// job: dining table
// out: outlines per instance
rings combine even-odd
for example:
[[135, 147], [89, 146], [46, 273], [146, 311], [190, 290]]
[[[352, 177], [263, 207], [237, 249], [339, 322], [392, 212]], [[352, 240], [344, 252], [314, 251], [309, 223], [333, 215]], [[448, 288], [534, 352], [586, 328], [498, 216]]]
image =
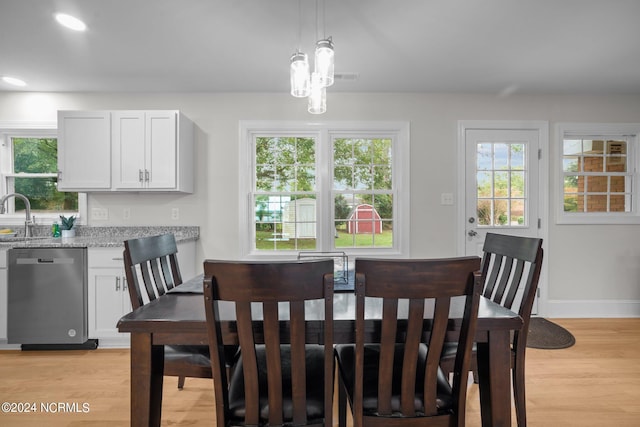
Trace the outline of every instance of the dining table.
[[[162, 402], [164, 345], [208, 345], [203, 292], [203, 275], [188, 280], [156, 299], [127, 314], [119, 320], [117, 327], [120, 332], [130, 333], [131, 426], [160, 426]], [[481, 296], [475, 338], [477, 349], [478, 370], [482, 425], [486, 427], [511, 427], [511, 393], [510, 374], [511, 352], [510, 331], [522, 329], [523, 321], [518, 314]], [[355, 296], [353, 292], [334, 292], [334, 344], [355, 342]], [[233, 302], [219, 302], [222, 306], [221, 313], [223, 343], [231, 345], [238, 345]], [[322, 343], [323, 320], [318, 315], [312, 304], [306, 309], [307, 341], [311, 343]], [[454, 335], [460, 326], [464, 301], [453, 299], [450, 312], [450, 333]], [[381, 311], [374, 309], [366, 313], [365, 335], [372, 338], [376, 333]], [[281, 319], [285, 331], [288, 319]]]

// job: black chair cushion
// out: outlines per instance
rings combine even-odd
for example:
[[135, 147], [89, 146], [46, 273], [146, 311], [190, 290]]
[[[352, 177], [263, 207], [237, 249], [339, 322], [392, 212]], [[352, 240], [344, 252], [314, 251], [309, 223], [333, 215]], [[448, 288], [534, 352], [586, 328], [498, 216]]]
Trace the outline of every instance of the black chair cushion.
[[[307, 392], [307, 417], [310, 423], [314, 420], [322, 420], [324, 416], [324, 347], [319, 345], [306, 345], [306, 368], [307, 376], [306, 380]], [[242, 351], [240, 351], [229, 384], [229, 406], [231, 419], [240, 422], [244, 421], [245, 411], [243, 368]], [[285, 423], [292, 421], [291, 380], [291, 362], [290, 345], [281, 345], [282, 371], [283, 407], [283, 417]], [[267, 384], [266, 352], [263, 345], [257, 345], [256, 350], [259, 374], [259, 408], [261, 423], [267, 424], [269, 412]]]
[[[210, 360], [209, 345], [165, 345], [165, 360], [168, 361], [184, 362], [195, 365], [206, 367], [210, 367]], [[225, 353], [225, 359], [230, 367], [232, 365], [238, 356], [238, 346], [225, 345], [224, 349]]]
[[193, 365], [197, 365], [205, 367], [210, 366], [209, 349], [208, 345], [165, 345], [165, 361], [185, 362]]
[[[380, 346], [376, 344], [366, 344], [364, 350], [363, 397], [363, 405], [364, 415], [381, 416], [377, 413], [378, 372], [380, 352]], [[340, 374], [344, 380], [348, 395], [352, 401], [354, 385], [355, 357], [355, 346], [350, 344], [336, 346], [336, 353]], [[391, 406], [393, 412], [392, 416], [402, 416], [400, 407], [401, 369], [404, 352], [404, 346], [398, 343], [395, 348], [394, 359], [394, 373], [392, 387], [392, 399]], [[419, 347], [415, 402], [415, 409], [418, 416], [424, 416], [423, 390], [424, 384], [424, 367], [426, 363], [427, 346], [423, 344]], [[443, 372], [439, 370], [438, 374], [437, 395], [437, 402], [438, 412], [443, 414], [449, 412], [452, 405], [452, 389]]]

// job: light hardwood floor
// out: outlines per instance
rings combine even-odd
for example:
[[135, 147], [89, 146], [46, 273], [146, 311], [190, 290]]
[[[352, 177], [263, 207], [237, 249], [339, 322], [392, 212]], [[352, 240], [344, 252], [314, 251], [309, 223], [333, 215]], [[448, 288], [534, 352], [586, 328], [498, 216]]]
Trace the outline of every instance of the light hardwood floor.
[[[527, 349], [527, 399], [529, 427], [581, 426], [618, 427], [640, 425], [640, 319], [555, 319], [557, 323], [569, 329], [576, 336], [577, 344], [569, 349], [557, 350]], [[129, 419], [129, 351], [105, 349], [92, 351], [38, 352], [0, 351], [0, 402], [8, 402], [36, 404], [36, 413], [0, 413], [0, 426], [55, 426], [127, 426]], [[177, 378], [165, 377], [162, 426], [214, 426], [215, 420], [211, 380], [188, 378], [183, 391], [177, 390]], [[477, 386], [471, 385], [466, 426], [475, 427], [480, 425], [478, 394]], [[42, 412], [41, 404], [50, 404], [52, 410], [59, 403], [75, 412]]]

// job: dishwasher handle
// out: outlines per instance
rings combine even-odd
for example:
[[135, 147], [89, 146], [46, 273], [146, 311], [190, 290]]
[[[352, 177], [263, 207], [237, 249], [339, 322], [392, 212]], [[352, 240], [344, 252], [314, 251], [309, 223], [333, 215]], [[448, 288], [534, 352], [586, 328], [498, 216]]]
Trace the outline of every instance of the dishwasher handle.
[[16, 265], [37, 265], [42, 264], [40, 265], [63, 264], [73, 264], [75, 259], [67, 257], [67, 258], [63, 257], [43, 258], [30, 258], [27, 257], [23, 258], [16, 258]]

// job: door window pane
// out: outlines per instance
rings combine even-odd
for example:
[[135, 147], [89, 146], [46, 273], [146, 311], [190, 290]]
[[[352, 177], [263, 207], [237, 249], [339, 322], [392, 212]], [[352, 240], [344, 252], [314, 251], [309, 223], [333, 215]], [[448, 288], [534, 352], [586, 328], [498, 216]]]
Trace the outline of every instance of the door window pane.
[[521, 227], [527, 225], [526, 198], [527, 178], [526, 163], [526, 149], [524, 143], [498, 142], [483, 142], [476, 145], [476, 152], [478, 169], [476, 173], [478, 225], [486, 227], [494, 226], [499, 227]]

